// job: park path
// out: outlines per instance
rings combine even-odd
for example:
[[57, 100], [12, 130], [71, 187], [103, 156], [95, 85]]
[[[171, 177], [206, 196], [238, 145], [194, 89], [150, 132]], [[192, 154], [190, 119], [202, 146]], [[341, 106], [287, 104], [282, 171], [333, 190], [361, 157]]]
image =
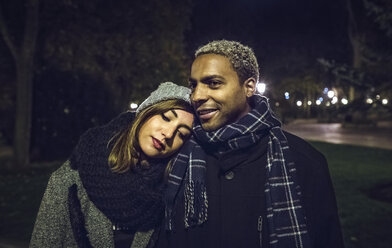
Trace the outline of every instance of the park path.
[[366, 127], [356, 127], [345, 128], [339, 123], [317, 123], [311, 120], [298, 120], [283, 126], [283, 129], [296, 135], [304, 139], [314, 141], [320, 141], [338, 144], [348, 144], [388, 149], [392, 150], [392, 127], [387, 125], [385, 126], [373, 128]]

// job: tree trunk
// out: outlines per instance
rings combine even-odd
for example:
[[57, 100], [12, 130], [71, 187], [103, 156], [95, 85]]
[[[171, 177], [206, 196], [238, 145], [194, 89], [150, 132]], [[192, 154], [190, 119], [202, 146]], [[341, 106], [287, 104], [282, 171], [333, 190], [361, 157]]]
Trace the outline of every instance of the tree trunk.
[[[351, 0], [346, 0], [347, 5], [348, 17], [348, 34], [349, 38], [352, 48], [352, 65], [354, 69], [358, 69], [361, 67], [362, 61], [362, 52], [361, 48], [362, 42], [362, 37], [358, 29], [358, 26], [355, 18], [354, 11]], [[349, 101], [351, 102], [355, 100], [357, 98], [354, 86], [351, 85], [349, 89]]]
[[10, 50], [14, 60], [16, 69], [16, 105], [15, 126], [13, 147], [14, 151], [14, 163], [15, 169], [21, 170], [26, 168], [30, 161], [30, 139], [32, 108], [32, 98], [34, 63], [34, 56], [38, 31], [39, 0], [28, 0], [26, 4], [26, 11], [24, 32], [21, 47], [18, 47], [9, 34], [7, 27], [0, 7], [0, 31], [5, 42]]
[[15, 122], [14, 141], [13, 145], [14, 151], [14, 164], [16, 167], [15, 169], [23, 170], [29, 165], [30, 159], [30, 144], [32, 111], [32, 100], [33, 78], [33, 65], [30, 61], [34, 58], [24, 58], [17, 66], [16, 95], [16, 111]]

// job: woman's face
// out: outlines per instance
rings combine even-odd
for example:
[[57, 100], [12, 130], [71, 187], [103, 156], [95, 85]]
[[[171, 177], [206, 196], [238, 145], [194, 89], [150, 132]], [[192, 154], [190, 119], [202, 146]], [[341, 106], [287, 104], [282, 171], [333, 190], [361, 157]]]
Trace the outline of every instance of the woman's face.
[[178, 151], [191, 134], [191, 130], [194, 119], [194, 115], [186, 111], [178, 109], [173, 109], [161, 114], [152, 116], [141, 126], [138, 138], [141, 149], [146, 156], [152, 158], [166, 158]]

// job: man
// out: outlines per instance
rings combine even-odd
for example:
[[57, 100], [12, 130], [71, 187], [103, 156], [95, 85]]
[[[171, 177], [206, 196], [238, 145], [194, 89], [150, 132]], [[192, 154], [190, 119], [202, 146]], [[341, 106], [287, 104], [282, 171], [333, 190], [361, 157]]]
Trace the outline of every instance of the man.
[[169, 176], [166, 197], [166, 231], [160, 231], [157, 247], [335, 247], [343, 247], [343, 243], [337, 211], [335, 196], [324, 156], [302, 139], [281, 130], [280, 124], [271, 111], [266, 98], [255, 94], [255, 89], [259, 76], [257, 60], [252, 50], [238, 42], [222, 40], [210, 42], [196, 51], [190, 74], [191, 100], [199, 121], [194, 128], [195, 134], [193, 140], [183, 147], [173, 164], [173, 168]]

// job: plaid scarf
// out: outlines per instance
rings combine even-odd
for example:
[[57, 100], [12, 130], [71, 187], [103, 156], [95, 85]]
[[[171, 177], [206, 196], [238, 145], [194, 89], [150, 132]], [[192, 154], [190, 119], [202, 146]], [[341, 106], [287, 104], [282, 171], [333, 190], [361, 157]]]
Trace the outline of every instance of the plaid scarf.
[[251, 99], [255, 106], [249, 113], [236, 122], [211, 132], [205, 132], [199, 123], [195, 123], [194, 128], [195, 137], [187, 142], [173, 161], [172, 170], [169, 175], [165, 197], [166, 209], [166, 230], [173, 230], [172, 219], [175, 200], [183, 180], [185, 184], [184, 194], [185, 198], [185, 227], [199, 225], [206, 221], [208, 204], [205, 184], [206, 172], [206, 154], [201, 146], [219, 146], [221, 152], [245, 148], [253, 145], [266, 135], [269, 135], [266, 167], [267, 171], [265, 189], [268, 222], [271, 247], [310, 247], [310, 242], [305, 222], [305, 215], [300, 200], [300, 188], [296, 180], [296, 168], [290, 157], [288, 143], [281, 129], [281, 124], [272, 113], [268, 103], [268, 99], [262, 96], [256, 95]]

